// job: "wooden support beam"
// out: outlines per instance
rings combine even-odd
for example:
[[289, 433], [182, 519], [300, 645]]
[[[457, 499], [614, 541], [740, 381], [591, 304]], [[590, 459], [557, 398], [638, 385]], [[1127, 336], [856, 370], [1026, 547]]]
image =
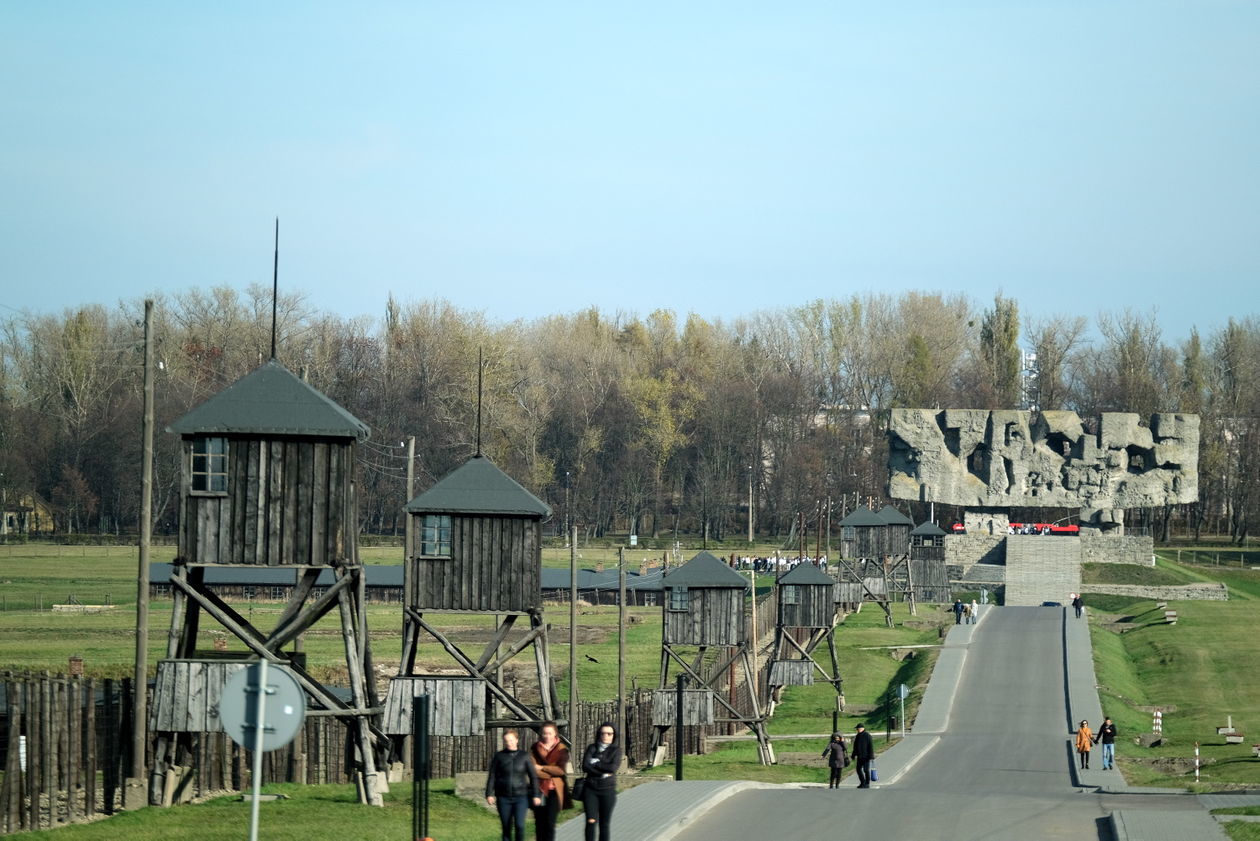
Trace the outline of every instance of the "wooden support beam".
[[543, 625], [538, 625], [493, 662], [483, 667], [482, 671], [487, 674], [494, 673], [546, 632], [547, 628]]
[[484, 672], [511, 630], [517, 616], [509, 614], [500, 622], [495, 634], [475, 664], [478, 670]]
[[[666, 651], [692, 679], [698, 687], [708, 689], [714, 693], [714, 699], [731, 713], [738, 721], [749, 722], [754, 720], [744, 715], [725, 699], [722, 693], [718, 691], [707, 681], [698, 674], [680, 657], [672, 649], [667, 647]], [[757, 703], [753, 698], [754, 709]]]
[[352, 584], [351, 579], [343, 577], [335, 581], [326, 592], [308, 607], [295, 615], [287, 623], [279, 624], [266, 639], [266, 643], [270, 649], [277, 651], [286, 644], [300, 635], [338, 605], [341, 592]]
[[306, 600], [316, 583], [321, 572], [319, 568], [308, 568], [301, 570], [288, 604], [276, 623], [275, 628], [280, 629], [302, 610]]
[[[213, 618], [236, 636], [260, 657], [288, 668], [312, 699], [350, 724], [356, 719], [348, 712], [351, 708], [326, 691], [322, 685], [296, 664], [291, 662], [283, 655], [271, 650], [255, 629], [238, 624], [227, 612], [221, 611], [210, 593], [196, 589], [187, 582], [172, 577], [171, 581]], [[387, 739], [386, 734], [374, 729], [374, 735], [379, 739]]]
[[496, 681], [478, 671], [474, 662], [437, 629], [427, 623], [421, 614], [411, 608], [406, 608], [405, 612], [415, 620], [422, 629], [436, 640], [458, 664], [466, 670], [470, 676], [484, 680], [491, 693], [522, 721], [543, 721], [536, 712], [520, 702]]

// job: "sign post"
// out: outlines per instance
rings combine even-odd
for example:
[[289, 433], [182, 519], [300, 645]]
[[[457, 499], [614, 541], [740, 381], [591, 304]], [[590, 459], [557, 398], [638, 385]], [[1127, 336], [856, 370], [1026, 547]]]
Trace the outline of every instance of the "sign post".
[[905, 727], [905, 700], [909, 694], [908, 687], [903, 683], [899, 685], [900, 711], [900, 725], [901, 737], [905, 738], [906, 734]]
[[219, 716], [225, 730], [235, 743], [253, 751], [252, 786], [253, 790], [250, 827], [250, 841], [257, 841], [263, 752], [277, 749], [291, 742], [303, 724], [306, 710], [304, 693], [296, 680], [283, 667], [271, 666], [265, 658], [231, 676], [224, 687], [220, 703]]

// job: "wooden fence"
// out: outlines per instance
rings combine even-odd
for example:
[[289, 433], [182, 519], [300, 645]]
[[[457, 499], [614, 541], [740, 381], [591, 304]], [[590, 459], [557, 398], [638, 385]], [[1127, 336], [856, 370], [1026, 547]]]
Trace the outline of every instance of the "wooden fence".
[[[3, 778], [0, 782], [0, 834], [56, 827], [123, 810], [125, 784], [133, 763], [130, 755], [133, 701], [131, 680], [98, 680], [60, 675], [1, 674], [4, 695], [0, 700], [0, 756], [3, 760]], [[294, 742], [263, 756], [264, 782], [352, 783], [353, 750], [345, 726], [331, 716], [309, 717]], [[186, 770], [174, 799], [182, 800], [244, 790], [251, 786], [252, 752], [241, 748], [222, 733], [178, 734], [174, 764]], [[440, 778], [463, 772], [484, 770], [499, 744], [500, 730], [480, 736], [432, 738], [432, 776]], [[626, 725], [619, 738], [632, 766], [641, 767], [649, 761], [652, 732], [650, 690], [640, 689], [627, 694]], [[568, 730], [578, 754], [591, 740], [598, 724], [618, 719], [617, 701], [579, 703], [572, 728]], [[724, 732], [717, 726], [684, 728], [684, 750], [694, 754], [704, 750], [706, 736]], [[409, 766], [410, 753], [403, 750], [395, 756]], [[150, 742], [144, 767], [151, 768], [152, 746]], [[141, 783], [148, 793], [148, 778]]]

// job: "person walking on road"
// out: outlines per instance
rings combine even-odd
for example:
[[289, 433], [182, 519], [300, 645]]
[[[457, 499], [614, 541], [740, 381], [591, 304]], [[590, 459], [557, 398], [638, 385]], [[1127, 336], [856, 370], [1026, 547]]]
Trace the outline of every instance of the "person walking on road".
[[530, 752], [539, 780], [542, 803], [534, 808], [537, 841], [554, 841], [557, 817], [561, 809], [569, 805], [569, 794], [565, 775], [570, 752], [559, 739], [556, 722], [543, 722], [540, 731], [540, 739], [532, 745]]
[[964, 611], [964, 606], [960, 599], [956, 599], [953, 607], [953, 611], [955, 615], [956, 624], [961, 624]]
[[1113, 768], [1115, 763], [1114, 757], [1115, 741], [1117, 733], [1116, 728], [1110, 717], [1106, 717], [1095, 738], [1095, 742], [1102, 744], [1102, 770], [1109, 770]]
[[830, 774], [829, 789], [838, 789], [842, 774], [843, 768], [849, 765], [848, 750], [841, 732], [836, 731], [833, 735], [831, 740], [822, 753], [822, 757], [827, 757]]
[[1075, 617], [1079, 619], [1082, 617], [1083, 601], [1079, 594], [1073, 593], [1072, 596], [1072, 600], [1071, 604], [1075, 611]]
[[1080, 768], [1084, 770], [1089, 768], [1089, 761], [1090, 753], [1094, 740], [1094, 736], [1090, 728], [1087, 720], [1082, 720], [1076, 734], [1076, 749], [1080, 758]]
[[870, 764], [875, 756], [871, 735], [866, 730], [863, 724], [858, 724], [854, 735], [852, 753], [853, 759], [856, 764], [856, 772], [860, 782], [857, 788], [870, 789]]
[[502, 738], [503, 747], [492, 759], [486, 782], [486, 802], [496, 808], [500, 817], [502, 841], [512, 841], [512, 832], [514, 827], [516, 841], [525, 841], [525, 820], [527, 805], [539, 806], [541, 802], [539, 784], [534, 764], [527, 753], [520, 749], [517, 730], [509, 729], [504, 731]]
[[584, 751], [581, 768], [585, 775], [583, 798], [585, 817], [585, 841], [596, 841], [597, 827], [599, 841], [611, 841], [610, 822], [616, 799], [616, 774], [621, 764], [622, 750], [616, 743], [616, 729], [612, 723], [606, 722], [597, 727], [595, 741]]
[[978, 623], [979, 609], [978, 611], [979, 606], [974, 597], [970, 605], [971, 615], [971, 620], [972, 624]]

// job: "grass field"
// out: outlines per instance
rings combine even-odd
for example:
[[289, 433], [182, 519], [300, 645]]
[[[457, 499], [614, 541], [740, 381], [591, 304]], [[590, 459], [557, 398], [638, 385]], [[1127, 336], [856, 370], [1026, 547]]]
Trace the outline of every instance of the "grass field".
[[[1260, 759], [1252, 758], [1251, 743], [1260, 741], [1260, 683], [1255, 679], [1260, 661], [1260, 641], [1252, 631], [1260, 614], [1260, 571], [1221, 566], [1180, 564], [1161, 556], [1154, 571], [1162, 582], [1223, 581], [1229, 588], [1229, 602], [1172, 602], [1167, 606], [1178, 611], [1178, 623], [1169, 626], [1155, 602], [1114, 596], [1089, 596], [1095, 664], [1104, 711], [1115, 719], [1123, 734], [1117, 753], [1125, 775], [1132, 783], [1154, 785], [1188, 785], [1192, 780], [1193, 743], [1199, 742], [1204, 765], [1200, 776], [1205, 788], [1225, 784], [1260, 784]], [[1133, 744], [1132, 737], [1151, 730], [1151, 707], [1164, 707], [1163, 729], [1167, 745], [1144, 749]], [[1252, 734], [1242, 745], [1227, 745], [1216, 732], [1230, 714], [1239, 733]]]
[[[65, 671], [70, 655], [82, 655], [89, 675], [118, 677], [130, 674], [133, 657], [136, 550], [132, 548], [0, 546], [0, 577], [6, 598], [0, 616], [0, 669]], [[877, 606], [849, 616], [837, 633], [848, 710], [840, 719], [845, 731], [862, 720], [879, 736], [899, 709], [890, 702], [891, 691], [902, 682], [913, 689], [906, 710], [912, 718], [936, 657], [932, 649], [900, 661], [884, 646], [936, 643], [939, 626], [949, 618], [943, 610], [924, 606], [917, 617], [908, 616], [903, 606], [894, 606], [895, 628], [888, 628]], [[789, 688], [769, 725], [781, 764], [766, 768], [757, 763], [754, 742], [727, 744], [705, 756], [687, 758], [687, 777], [697, 779], [753, 778], [768, 781], [824, 781], [826, 774], [818, 758], [824, 739], [787, 737], [830, 732], [837, 697], [829, 684]], [[297, 839], [336, 832], [367, 839], [400, 837], [408, 831], [410, 816], [405, 787], [396, 787], [384, 811], [357, 806], [349, 786], [273, 786], [294, 799], [264, 806], [263, 825], [268, 837]], [[53, 830], [58, 838], [87, 839], [190, 837], [238, 837], [249, 816], [240, 803], [224, 799], [172, 810], [149, 809], [87, 825]], [[576, 673], [582, 699], [605, 700], [616, 696], [618, 609], [583, 605], [578, 618], [580, 649]], [[627, 679], [630, 686], [655, 687], [659, 677], [661, 608], [635, 608], [627, 627]], [[434, 837], [461, 839], [493, 838], [498, 830], [492, 815], [479, 807], [454, 798], [449, 780], [435, 789]], [[375, 659], [383, 676], [396, 670], [401, 642], [399, 607], [373, 604], [367, 612]], [[341, 638], [334, 618], [328, 617], [304, 637], [311, 671], [323, 679], [336, 680], [342, 667]], [[562, 699], [568, 696], [568, 605], [547, 608], [547, 620], [552, 623], [551, 653]], [[157, 598], [151, 605], [150, 663], [163, 656], [171, 602]], [[486, 638], [492, 631], [493, 617], [443, 617], [443, 627], [461, 639]], [[283, 606], [273, 602], [238, 602], [233, 605], [260, 627], [269, 628]], [[116, 604], [111, 612], [96, 614], [55, 614], [46, 608], [74, 596], [79, 602]], [[362, 552], [368, 562], [398, 562], [398, 548], [372, 548]], [[448, 667], [445, 655], [432, 644], [421, 646], [420, 661]], [[153, 560], [171, 560], [172, 547], [155, 547]], [[568, 565], [568, 554], [555, 550], [548, 563]], [[758, 592], [772, 588], [773, 576], [759, 577]], [[608, 550], [602, 560], [615, 564], [616, 550]], [[229, 649], [244, 650], [230, 639]]]

